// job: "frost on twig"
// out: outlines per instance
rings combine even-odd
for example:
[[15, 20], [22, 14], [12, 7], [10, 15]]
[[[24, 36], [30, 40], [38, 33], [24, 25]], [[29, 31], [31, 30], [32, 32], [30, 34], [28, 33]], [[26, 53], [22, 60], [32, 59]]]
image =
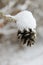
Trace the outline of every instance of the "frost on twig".
[[[15, 26], [15, 22], [17, 21], [14, 19], [14, 17], [10, 15], [3, 14], [2, 12], [0, 12], [0, 17], [1, 19], [0, 19], [0, 39], [3, 38], [3, 36], [10, 35], [10, 34], [16, 33], [17, 30], [15, 28], [14, 26]], [[10, 24], [9, 23], [12, 23], [12, 25]], [[14, 22], [13, 24], [12, 22]], [[7, 23], [8, 23], [8, 24]], [[7, 24], [7, 25], [6, 25]], [[14, 27], [14, 28], [13, 27]], [[8, 29], [7, 29], [8, 28]]]
[[14, 17], [10, 15], [6, 15], [1, 12], [0, 13], [0, 17], [4, 19], [5, 21], [1, 24], [0, 22], [0, 28], [3, 24], [6, 25], [7, 23], [8, 22], [13, 22], [11, 21], [15, 22], [17, 21], [13, 18]]

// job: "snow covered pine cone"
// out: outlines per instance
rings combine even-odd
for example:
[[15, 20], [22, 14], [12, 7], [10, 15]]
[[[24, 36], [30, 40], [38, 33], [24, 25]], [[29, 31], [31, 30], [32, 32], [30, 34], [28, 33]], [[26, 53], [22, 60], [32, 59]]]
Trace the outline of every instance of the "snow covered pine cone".
[[30, 47], [33, 43], [34, 45], [36, 34], [36, 21], [31, 12], [29, 11], [23, 11], [19, 13], [15, 16], [15, 20], [17, 21], [16, 23], [18, 30], [18, 34], [17, 32], [18, 39], [20, 39], [22, 43], [23, 40], [23, 44], [27, 44], [27, 46], [30, 45]]
[[19, 38], [22, 43], [23, 41], [23, 44], [27, 44], [27, 46], [30, 45], [30, 47], [33, 43], [34, 45], [36, 34], [36, 21], [31, 12], [26, 10], [24, 11], [23, 11], [19, 13], [14, 16], [9, 15], [5, 15], [5, 17], [11, 18], [11, 20], [15, 20], [16, 21], [16, 25], [18, 30], [17, 34], [18, 40]]

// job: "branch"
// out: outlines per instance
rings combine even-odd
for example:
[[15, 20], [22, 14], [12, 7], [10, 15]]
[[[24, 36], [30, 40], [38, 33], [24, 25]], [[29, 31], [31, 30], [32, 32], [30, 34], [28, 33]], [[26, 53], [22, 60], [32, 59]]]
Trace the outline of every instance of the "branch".
[[12, 21], [16, 23], [16, 19], [15, 21], [14, 16], [8, 15], [6, 15], [1, 12], [0, 13], [0, 18], [3, 18], [5, 21], [6, 19], [6, 21], [0, 24], [0, 27], [4, 27], [2, 26], [7, 24], [7, 22], [12, 22]]

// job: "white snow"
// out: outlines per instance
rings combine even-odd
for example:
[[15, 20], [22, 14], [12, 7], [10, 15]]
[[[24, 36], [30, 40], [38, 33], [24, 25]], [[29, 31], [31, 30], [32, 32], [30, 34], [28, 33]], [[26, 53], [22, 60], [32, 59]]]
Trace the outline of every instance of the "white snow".
[[19, 13], [16, 15], [15, 14], [15, 19], [17, 22], [18, 29], [23, 30], [25, 28], [26, 29], [31, 28], [32, 29], [36, 28], [36, 21], [31, 12], [26, 10], [24, 11], [23, 11]]
[[[11, 40], [6, 41], [6, 43], [3, 42], [3, 43], [4, 44], [0, 43], [0, 65], [43, 65], [43, 40], [42, 42], [41, 37], [36, 44], [35, 42], [35, 45], [31, 47], [21, 47], [18, 42], [13, 44], [11, 41]], [[11, 43], [12, 43], [12, 44], [11, 45]]]
[[33, 15], [30, 11], [25, 10], [21, 12], [14, 16], [8, 15], [4, 15], [7, 17], [13, 18], [11, 19], [14, 20], [12, 19], [16, 20], [16, 24], [18, 29], [20, 30], [27, 29], [28, 31], [28, 28], [35, 29], [36, 27], [36, 21]]

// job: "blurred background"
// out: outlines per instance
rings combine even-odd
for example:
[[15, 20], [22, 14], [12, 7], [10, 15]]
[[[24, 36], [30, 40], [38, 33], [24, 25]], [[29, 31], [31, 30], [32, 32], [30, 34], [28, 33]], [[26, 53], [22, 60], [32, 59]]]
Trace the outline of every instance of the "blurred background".
[[[39, 53], [38, 54], [43, 53], [43, 50], [42, 50], [43, 49], [42, 45], [43, 46], [43, 0], [0, 0], [0, 12], [3, 12], [4, 14], [10, 14], [14, 16], [15, 15], [20, 12], [20, 11], [27, 10], [31, 11], [36, 20], [36, 23], [37, 23], [37, 28], [36, 28], [36, 31], [37, 31], [37, 39], [36, 39], [37, 41], [36, 41], [36, 44], [34, 45], [36, 47], [34, 48], [35, 50], [34, 50], [35, 51], [35, 50], [42, 51]], [[15, 62], [15, 63], [13, 62], [14, 61], [14, 58], [17, 60], [18, 60], [14, 57], [17, 56], [19, 58], [19, 56], [18, 55], [15, 55], [15, 56], [11, 57], [14, 54], [18, 52], [19, 55], [20, 53], [17, 50], [15, 50], [15, 47], [17, 49], [18, 48], [18, 45], [17, 46], [14, 46], [14, 44], [11, 44], [15, 42], [15, 37], [17, 36], [15, 35], [15, 29], [14, 28], [15, 28], [15, 25], [14, 22], [12, 22], [11, 23], [9, 22], [7, 24], [5, 23], [7, 25], [3, 25], [4, 22], [8, 20], [5, 20], [2, 17], [0, 17], [0, 23], [2, 23], [2, 25], [0, 25], [0, 65], [3, 65], [4, 64], [4, 65], [7, 65], [8, 62], [8, 65], [13, 65], [13, 63], [16, 65], [19, 65], [19, 64], [16, 64], [16, 62], [18, 63], [17, 61]], [[43, 56], [41, 58], [39, 57], [39, 59], [37, 60], [37, 64], [38, 62], [41, 63], [37, 65], [41, 65], [42, 62], [42, 65], [43, 65], [43, 63], [42, 60], [43, 58], [42, 58]], [[11, 60], [10, 59], [12, 59], [12, 64], [10, 64], [11, 63]], [[29, 52], [33, 52], [31, 51], [31, 48]], [[26, 64], [22, 64], [22, 65], [26, 65]], [[24, 52], [22, 48], [22, 51]], [[22, 61], [22, 58], [20, 62]], [[39, 62], [39, 59], [40, 59], [40, 62]], [[2, 33], [4, 33], [4, 35]], [[25, 52], [28, 53], [28, 52]], [[32, 64], [35, 65], [35, 64]], [[3, 44], [3, 43], [5, 43]], [[40, 49], [39, 48], [40, 47]], [[38, 48], [36, 49], [36, 48]], [[8, 56], [6, 57], [6, 56]], [[10, 57], [8, 58], [8, 57]], [[6, 59], [7, 58], [7, 60]], [[2, 63], [2, 62], [4, 62]], [[30, 64], [30, 65], [32, 65]], [[17, 42], [18, 43], [18, 42]], [[36, 46], [35, 45], [36, 45]], [[26, 49], [25, 49], [26, 50]], [[41, 50], [40, 49], [41, 49]], [[22, 53], [22, 52], [21, 52]], [[37, 53], [37, 52], [36, 52]], [[12, 54], [12, 55], [11, 55]], [[37, 54], [36, 54], [37, 55]], [[21, 55], [22, 56], [22, 55]], [[34, 61], [33, 62], [34, 62]], [[36, 63], [36, 62], [35, 63]], [[21, 65], [21, 64], [20, 64]], [[28, 64], [29, 65], [29, 64]]]

